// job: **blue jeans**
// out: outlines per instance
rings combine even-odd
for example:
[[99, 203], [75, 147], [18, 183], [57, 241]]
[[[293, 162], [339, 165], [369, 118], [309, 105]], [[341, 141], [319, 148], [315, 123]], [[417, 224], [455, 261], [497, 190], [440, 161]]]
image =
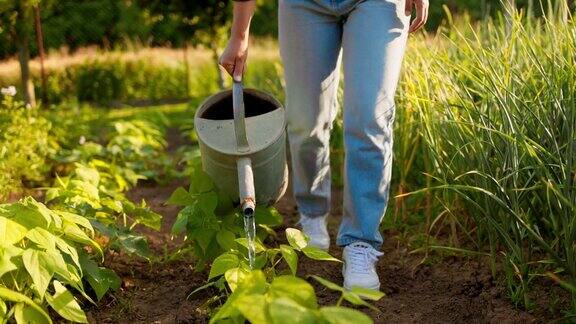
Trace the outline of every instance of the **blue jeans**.
[[279, 11], [279, 36], [281, 55], [285, 70], [286, 92], [286, 110], [291, 157], [294, 194], [300, 213], [310, 217], [320, 217], [329, 213], [331, 193], [329, 146], [330, 131], [338, 108], [337, 92], [340, 75], [341, 54], [343, 54], [344, 88], [344, 138], [345, 152], [343, 206], [343, 217], [336, 244], [344, 246], [356, 241], [363, 241], [379, 249], [383, 241], [379, 226], [385, 213], [388, 199], [392, 166], [393, 124], [395, 113], [394, 97], [399, 77], [408, 34], [409, 19], [404, 10], [405, 0], [280, 0]]

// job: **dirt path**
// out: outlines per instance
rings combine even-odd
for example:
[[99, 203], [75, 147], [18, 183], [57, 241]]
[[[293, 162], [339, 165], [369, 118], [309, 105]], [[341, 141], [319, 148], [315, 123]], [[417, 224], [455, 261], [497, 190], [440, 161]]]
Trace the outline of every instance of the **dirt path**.
[[[506, 298], [504, 289], [498, 286], [492, 277], [486, 263], [477, 259], [449, 257], [435, 263], [415, 267], [421, 260], [422, 256], [408, 253], [392, 232], [387, 232], [383, 250], [385, 254], [378, 263], [378, 269], [382, 282], [382, 291], [388, 295], [376, 304], [381, 313], [364, 309], [378, 323], [523, 323], [542, 322], [529, 313], [516, 310]], [[92, 323], [200, 323], [207, 321], [207, 313], [203, 305], [211, 296], [209, 291], [200, 292], [190, 299], [185, 298], [192, 291], [205, 283], [206, 273], [195, 273], [190, 263], [183, 261], [150, 263], [131, 259], [121, 254], [107, 257], [106, 265], [116, 271], [123, 281], [121, 290], [113, 296], [106, 297], [101, 306], [90, 311], [89, 316]], [[161, 233], [147, 232], [152, 249], [160, 255], [166, 250], [177, 249], [178, 243], [172, 240], [169, 231], [179, 210], [164, 203], [176, 187], [187, 184], [180, 180], [165, 187], [141, 186], [130, 192], [130, 197], [137, 201], [144, 198], [155, 211], [163, 215], [163, 223]], [[316, 274], [338, 283], [342, 281], [340, 266], [332, 263], [310, 261], [302, 257], [299, 266], [301, 276]], [[296, 224], [297, 212], [289, 191], [276, 207], [285, 217], [285, 225], [278, 230], [278, 239], [282, 240], [284, 228]], [[340, 296], [311, 281], [315, 286], [320, 304], [333, 305]], [[335, 203], [329, 226], [330, 233], [334, 242], [341, 208]], [[335, 202], [341, 202], [341, 192], [335, 188], [333, 195]], [[330, 252], [338, 258], [341, 254], [340, 249], [333, 246]]]

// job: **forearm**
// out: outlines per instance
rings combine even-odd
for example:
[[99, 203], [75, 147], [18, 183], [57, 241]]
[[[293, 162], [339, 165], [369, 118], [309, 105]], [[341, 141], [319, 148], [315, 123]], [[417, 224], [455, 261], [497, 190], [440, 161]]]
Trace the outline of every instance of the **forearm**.
[[232, 33], [232, 37], [240, 38], [244, 38], [248, 37], [250, 25], [251, 20], [255, 10], [256, 4], [255, 0], [238, 0], [234, 1], [233, 14]]

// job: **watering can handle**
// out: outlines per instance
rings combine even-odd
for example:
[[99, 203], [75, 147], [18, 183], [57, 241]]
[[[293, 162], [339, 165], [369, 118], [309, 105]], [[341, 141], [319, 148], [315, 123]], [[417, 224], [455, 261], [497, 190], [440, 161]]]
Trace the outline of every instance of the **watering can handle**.
[[245, 111], [243, 95], [243, 86], [241, 81], [234, 81], [232, 90], [233, 104], [234, 126], [235, 133], [236, 137], [236, 142], [238, 152], [247, 152], [250, 150], [246, 132], [245, 115]]

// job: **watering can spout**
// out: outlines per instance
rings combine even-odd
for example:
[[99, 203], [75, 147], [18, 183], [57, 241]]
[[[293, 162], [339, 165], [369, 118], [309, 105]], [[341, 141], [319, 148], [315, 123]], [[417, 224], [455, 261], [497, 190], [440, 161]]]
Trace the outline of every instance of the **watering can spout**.
[[[255, 198], [254, 179], [251, 160], [252, 159], [245, 157], [237, 159], [239, 191], [239, 197], [244, 217], [251, 217], [254, 215], [255, 207]], [[240, 152], [249, 152], [250, 150], [246, 132], [245, 113], [243, 94], [243, 88], [242, 83], [234, 80], [232, 93], [233, 105], [234, 124], [236, 139], [237, 150]]]

